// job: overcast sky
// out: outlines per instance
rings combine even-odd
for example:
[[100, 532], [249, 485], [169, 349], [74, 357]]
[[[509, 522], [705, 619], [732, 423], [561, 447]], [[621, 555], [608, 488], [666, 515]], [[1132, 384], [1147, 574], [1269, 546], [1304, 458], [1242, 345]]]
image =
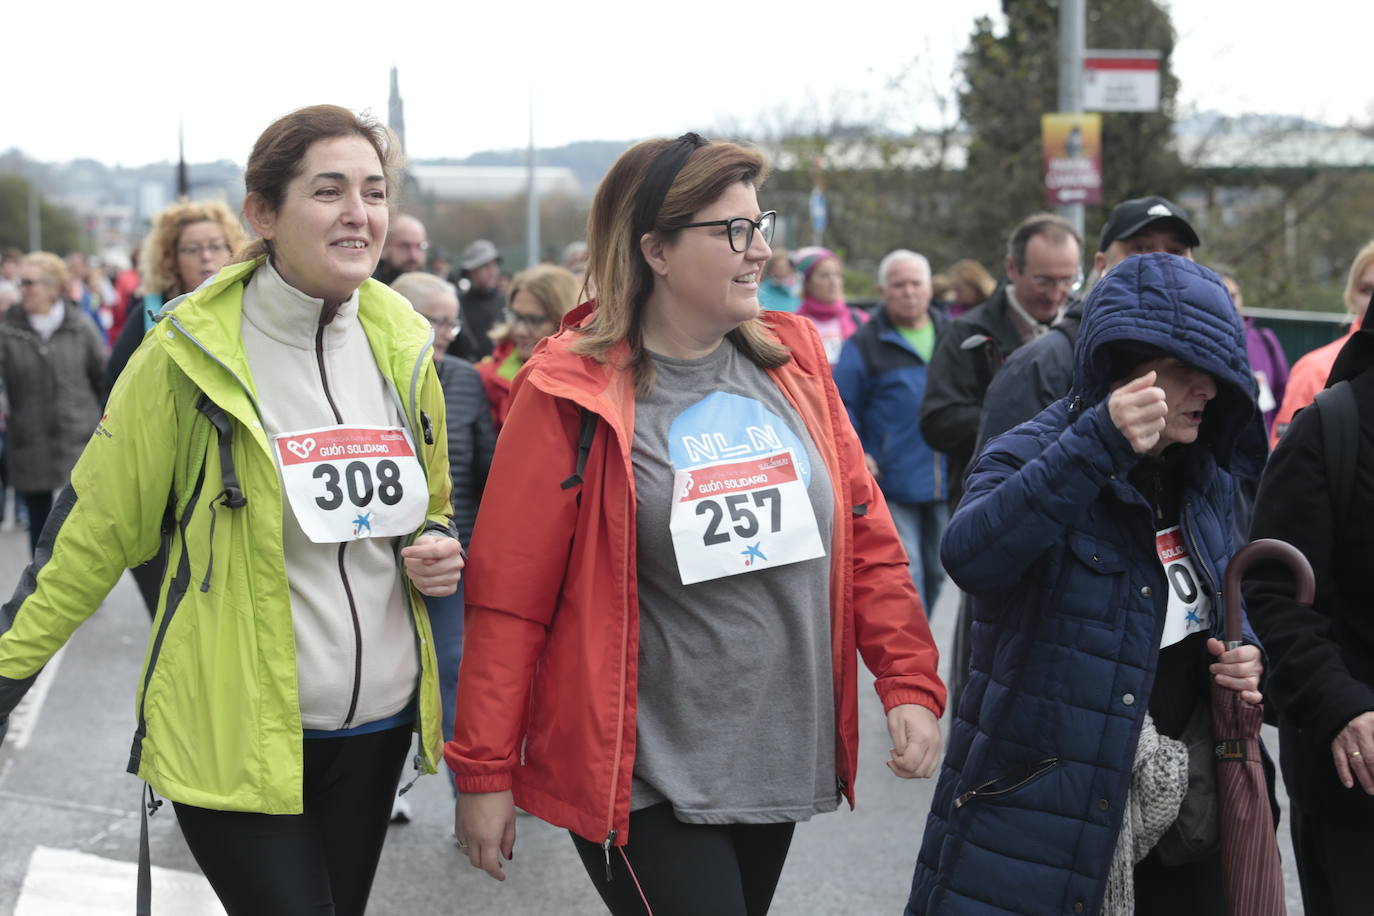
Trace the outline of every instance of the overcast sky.
[[[930, 98], [952, 98], [955, 62], [978, 14], [1000, 15], [999, 0], [847, 0], [822, 4], [713, 3], [612, 0], [571, 3], [337, 0], [328, 4], [249, 0], [223, 4], [130, 0], [91, 8], [46, 0], [13, 0], [0, 15], [6, 37], [0, 59], [4, 104], [0, 145], [46, 161], [86, 157], [129, 165], [176, 158], [177, 118], [184, 119], [188, 160], [245, 160], [256, 134], [276, 116], [300, 105], [328, 101], [386, 116], [390, 66], [399, 66], [410, 156], [428, 158], [525, 145], [530, 92], [534, 95], [536, 141], [544, 147], [582, 139], [627, 139], [699, 129], [749, 128], [841, 109], [850, 115], [902, 108], [908, 124], [938, 125], [942, 115]], [[1333, 123], [1374, 121], [1374, 90], [1366, 42], [1374, 30], [1374, 5], [1362, 0], [1310, 0], [1277, 16], [1252, 0], [1181, 0], [1171, 5], [1180, 41], [1173, 62], [1182, 82], [1182, 109], [1297, 114]], [[905, 72], [901, 90], [886, 88]]]

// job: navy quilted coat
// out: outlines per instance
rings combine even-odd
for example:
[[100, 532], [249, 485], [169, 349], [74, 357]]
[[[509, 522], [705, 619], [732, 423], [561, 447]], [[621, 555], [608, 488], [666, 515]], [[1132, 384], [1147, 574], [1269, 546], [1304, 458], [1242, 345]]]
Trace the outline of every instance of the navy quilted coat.
[[1117, 341], [1149, 344], [1215, 376], [1218, 394], [1206, 409], [1198, 440], [1190, 449], [1180, 525], [1216, 608], [1230, 546], [1233, 466], [1263, 459], [1235, 446], [1255, 410], [1243, 326], [1216, 274], [1171, 254], [1130, 257], [1099, 282], [1088, 300], [1077, 344], [1074, 387], [1070, 395], [986, 446], [972, 468], [966, 493], [943, 538], [942, 559], [953, 580], [972, 597], [972, 671], [950, 729], [948, 747], [914, 875], [907, 915], [1098, 914], [1121, 821], [1139, 730], [1149, 704], [1167, 605], [1167, 585], [1155, 548], [1150, 508], [1126, 477], [1139, 458], [1110, 420], [1106, 403], [1110, 357], [1102, 348]]

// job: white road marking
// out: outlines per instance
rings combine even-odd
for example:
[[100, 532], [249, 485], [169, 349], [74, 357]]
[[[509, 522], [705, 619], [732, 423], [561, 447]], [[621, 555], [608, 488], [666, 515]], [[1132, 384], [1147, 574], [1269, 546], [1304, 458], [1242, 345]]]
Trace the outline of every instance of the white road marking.
[[27, 744], [36, 726], [40, 712], [67, 649], [67, 644], [64, 644], [43, 669], [32, 687], [11, 714], [6, 744], [17, 750], [22, 750]]
[[[85, 853], [39, 846], [34, 849], [13, 916], [126, 916], [135, 907], [137, 863], [106, 859]], [[225, 911], [202, 875], [154, 866], [152, 870], [152, 911], [182, 916], [224, 916]]]

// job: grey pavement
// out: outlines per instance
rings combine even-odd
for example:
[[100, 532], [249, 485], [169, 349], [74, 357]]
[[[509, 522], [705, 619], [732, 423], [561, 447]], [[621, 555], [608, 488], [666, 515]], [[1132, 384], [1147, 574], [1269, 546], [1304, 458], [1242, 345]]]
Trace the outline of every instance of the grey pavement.
[[[102, 607], [73, 637], [23, 749], [9, 739], [0, 751], [0, 916], [14, 915], [33, 853], [38, 847], [76, 851], [128, 864], [137, 860], [140, 782], [125, 773], [133, 725], [134, 687], [146, 645], [149, 621], [131, 577], [126, 576]], [[866, 675], [860, 691], [861, 745], [856, 810], [821, 816], [799, 827], [775, 897], [773, 913], [812, 916], [896, 916], [902, 912], [934, 782], [897, 780], [884, 766], [888, 746], [883, 713]], [[519, 818], [515, 857], [502, 884], [471, 868], [452, 843], [452, 796], [444, 776], [422, 777], [409, 795], [415, 815], [409, 824], [392, 826], [375, 883], [370, 914], [494, 914], [588, 916], [605, 913], [565, 833], [528, 816]], [[193, 873], [197, 869], [178, 832], [168, 804], [150, 820], [153, 864]], [[28, 556], [26, 534], [0, 531], [0, 593], [8, 596]], [[951, 644], [956, 594], [947, 586], [932, 624], [942, 650]], [[105, 892], [107, 912], [133, 912], [132, 885]], [[1288, 864], [1289, 914], [1302, 914], [1296, 880]], [[22, 915], [78, 913], [37, 907], [27, 900]], [[164, 915], [191, 911], [175, 899], [154, 911]], [[1290, 864], [1286, 824], [1280, 832]]]

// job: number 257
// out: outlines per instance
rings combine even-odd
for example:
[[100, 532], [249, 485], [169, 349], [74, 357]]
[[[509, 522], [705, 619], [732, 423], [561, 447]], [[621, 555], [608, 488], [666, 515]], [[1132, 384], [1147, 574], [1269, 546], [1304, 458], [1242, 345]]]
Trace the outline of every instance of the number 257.
[[781, 523], [781, 495], [776, 487], [747, 494], [734, 494], [723, 498], [724, 508], [716, 499], [704, 499], [696, 506], [695, 515], [710, 515], [703, 539], [705, 547], [729, 542], [731, 535], [721, 529], [727, 510], [734, 533], [744, 538], [753, 537], [759, 533], [760, 525], [758, 517], [749, 506], [751, 499], [754, 507], [762, 509], [767, 503], [771, 533], [779, 532]]

